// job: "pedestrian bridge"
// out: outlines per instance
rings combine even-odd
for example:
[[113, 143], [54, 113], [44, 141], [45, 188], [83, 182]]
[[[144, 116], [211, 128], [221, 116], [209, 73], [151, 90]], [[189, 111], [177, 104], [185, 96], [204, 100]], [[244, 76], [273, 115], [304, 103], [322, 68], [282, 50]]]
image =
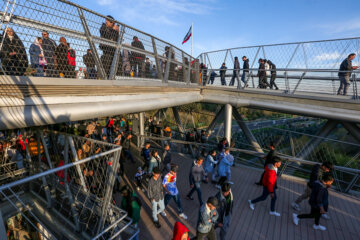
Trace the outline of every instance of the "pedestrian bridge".
[[341, 96], [319, 93], [298, 91], [294, 94], [288, 94], [283, 90], [269, 90], [253, 88], [238, 89], [234, 87], [216, 86], [204, 86], [196, 84], [170, 81], [165, 83], [158, 79], [126, 78], [115, 80], [95, 80], [50, 78], [44, 77], [8, 76], [0, 76], [0, 112], [1, 116], [0, 123], [0, 129], [9, 129], [52, 124], [56, 123], [89, 119], [114, 115], [139, 112], [182, 105], [197, 102], [202, 102], [222, 104], [230, 104], [235, 107], [242, 107], [259, 109], [349, 122], [360, 122], [360, 101], [349, 96]]

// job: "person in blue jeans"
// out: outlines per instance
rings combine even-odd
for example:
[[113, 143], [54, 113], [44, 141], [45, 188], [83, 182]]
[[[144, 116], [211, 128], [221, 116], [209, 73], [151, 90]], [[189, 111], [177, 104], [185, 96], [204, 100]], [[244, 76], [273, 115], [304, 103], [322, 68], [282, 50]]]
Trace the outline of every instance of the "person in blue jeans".
[[155, 167], [157, 168], [154, 168], [152, 174], [153, 174], [149, 181], [148, 188], [148, 196], [152, 204], [152, 215], [154, 223], [154, 225], [158, 228], [162, 227], [161, 226], [157, 215], [160, 213], [164, 218], [166, 215], [164, 212], [165, 207], [164, 202], [164, 198], [162, 182], [160, 175], [161, 172], [159, 168]]
[[275, 206], [276, 200], [277, 198], [275, 189], [277, 177], [277, 171], [278, 169], [281, 165], [281, 159], [278, 157], [274, 157], [273, 160], [274, 163], [272, 165], [271, 163], [266, 166], [264, 176], [262, 181], [263, 185], [263, 191], [262, 195], [257, 198], [253, 200], [248, 200], [249, 204], [249, 207], [253, 210], [255, 209], [254, 205], [258, 202], [266, 200], [269, 195], [271, 196], [271, 209], [269, 213], [271, 215], [276, 216], [280, 216], [280, 213], [276, 212], [275, 210]]
[[165, 176], [163, 180], [163, 187], [165, 191], [165, 195], [164, 200], [165, 208], [169, 203], [171, 199], [174, 199], [178, 207], [179, 216], [184, 219], [185, 219], [186, 221], [187, 217], [183, 212], [179, 192], [176, 186], [176, 177], [178, 169], [178, 165], [174, 165], [171, 167], [171, 171], [167, 174]]
[[[190, 171], [189, 179], [190, 183], [190, 188], [192, 188], [188, 194], [187, 193], [186, 199], [190, 200], [194, 200], [194, 197], [193, 199], [192, 194], [196, 191], [198, 195], [198, 199], [201, 207], [202, 204], [203, 206], [201, 187], [201, 182], [206, 175], [205, 171], [202, 165], [203, 161], [203, 159], [202, 157], [198, 157], [196, 161], [193, 165]], [[206, 180], [207, 181], [208, 181], [207, 177]]]

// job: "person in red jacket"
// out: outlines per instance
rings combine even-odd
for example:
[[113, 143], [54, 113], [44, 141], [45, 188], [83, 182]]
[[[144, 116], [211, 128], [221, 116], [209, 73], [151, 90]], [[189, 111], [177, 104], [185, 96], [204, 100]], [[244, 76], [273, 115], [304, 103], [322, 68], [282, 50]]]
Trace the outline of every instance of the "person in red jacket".
[[172, 240], [190, 240], [189, 233], [189, 231], [186, 226], [179, 222], [176, 222], [174, 226], [173, 235], [173, 236]]
[[275, 188], [277, 177], [277, 173], [278, 169], [281, 165], [281, 159], [278, 157], [274, 157], [273, 160], [274, 164], [269, 164], [265, 167], [265, 171], [264, 176], [262, 180], [263, 186], [263, 192], [261, 196], [253, 200], [248, 200], [250, 208], [254, 211], [254, 204], [258, 202], [266, 200], [266, 199], [270, 194], [271, 198], [271, 208], [270, 215], [279, 216], [280, 216], [280, 213], [276, 212], [275, 209], [276, 195]]

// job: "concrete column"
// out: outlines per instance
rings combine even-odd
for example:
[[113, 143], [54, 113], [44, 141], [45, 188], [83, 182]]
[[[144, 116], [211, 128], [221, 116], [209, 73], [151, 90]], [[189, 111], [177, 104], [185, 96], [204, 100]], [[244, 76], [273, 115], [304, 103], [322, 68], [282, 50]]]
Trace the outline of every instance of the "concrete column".
[[225, 122], [224, 137], [226, 137], [229, 143], [230, 146], [231, 142], [231, 137], [232, 119], [232, 106], [230, 104], [226, 104], [225, 107], [225, 114], [224, 119], [225, 117]]
[[257, 141], [255, 137], [252, 133], [248, 126], [247, 126], [239, 112], [238, 112], [236, 108], [234, 108], [233, 111], [233, 115], [234, 117], [241, 129], [249, 143], [252, 145], [255, 150], [256, 151], [260, 153], [264, 153], [261, 147]]
[[178, 129], [181, 134], [182, 138], [186, 139], [185, 138], [185, 131], [183, 126], [181, 120], [179, 113], [177, 109], [177, 107], [172, 107], [173, 114], [177, 125]]
[[[139, 132], [140, 136], [146, 135], [145, 134], [145, 116], [144, 112], [140, 112], [139, 115]], [[139, 142], [139, 147], [142, 147], [144, 144], [144, 140], [143, 142], [144, 138], [142, 137], [140, 137]]]

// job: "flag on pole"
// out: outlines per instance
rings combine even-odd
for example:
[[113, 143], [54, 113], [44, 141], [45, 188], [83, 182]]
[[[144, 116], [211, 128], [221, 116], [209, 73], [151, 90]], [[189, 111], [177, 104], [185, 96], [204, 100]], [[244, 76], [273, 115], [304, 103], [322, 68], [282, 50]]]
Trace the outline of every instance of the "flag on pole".
[[192, 35], [192, 26], [191, 26], [188, 32], [184, 38], [182, 44], [186, 43], [190, 38]]

